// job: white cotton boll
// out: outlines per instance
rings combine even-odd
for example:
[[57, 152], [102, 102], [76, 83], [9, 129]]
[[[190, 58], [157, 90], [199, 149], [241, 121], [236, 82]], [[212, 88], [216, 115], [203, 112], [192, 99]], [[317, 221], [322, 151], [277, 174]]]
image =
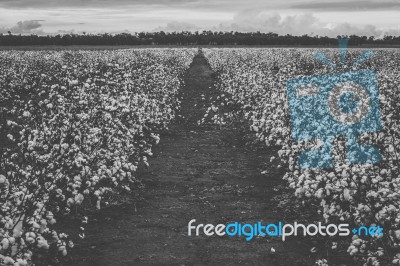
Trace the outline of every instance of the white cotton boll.
[[43, 249], [47, 250], [48, 248], [49, 250], [49, 244], [47, 243], [47, 239], [46, 241], [43, 237], [38, 237], [37, 242], [37, 247]]
[[343, 191], [343, 195], [344, 199], [348, 201], [350, 198], [350, 193], [349, 189], [345, 188]]
[[350, 175], [349, 174], [346, 170], [343, 170], [342, 173], [342, 177], [345, 178], [349, 178]]
[[82, 204], [83, 200], [84, 200], [84, 196], [83, 195], [79, 193], [79, 194], [76, 195], [74, 201], [75, 199], [75, 203], [78, 205]]
[[99, 211], [101, 208], [101, 197], [98, 197], [96, 204], [96, 207]]
[[3, 258], [4, 265], [13, 265], [15, 264], [15, 260], [10, 257], [7, 256]]
[[5, 250], [9, 248], [10, 243], [8, 239], [7, 238], [3, 238], [2, 242], [1, 240], [2, 249], [6, 249]]
[[32, 114], [28, 111], [24, 111], [23, 113], [23, 117], [30, 117], [31, 115]]
[[0, 174], [0, 184], [3, 184], [7, 182], [7, 178], [3, 175]]
[[64, 257], [65, 256], [67, 255], [67, 250], [65, 246], [60, 246], [58, 249]]
[[74, 199], [70, 198], [68, 198], [67, 202], [67, 206], [70, 207], [75, 203]]
[[355, 238], [352, 242], [353, 245], [357, 247], [361, 246], [362, 242], [362, 239], [358, 238], [356, 240]]
[[388, 152], [390, 153], [394, 153], [395, 150], [393, 145], [390, 144], [388, 147]]
[[14, 141], [14, 139], [13, 135], [9, 134], [7, 134], [7, 138], [11, 140], [12, 141]]
[[400, 240], [400, 230], [397, 230], [393, 233], [395, 233], [395, 237], [399, 240]]
[[16, 262], [18, 265], [16, 266], [27, 266], [28, 264], [27, 260], [19, 258], [19, 259], [16, 260]]
[[336, 175], [332, 172], [328, 174], [328, 178], [332, 180], [335, 176]]
[[317, 190], [316, 193], [316, 197], [320, 199], [323, 198], [323, 189], [321, 188]]

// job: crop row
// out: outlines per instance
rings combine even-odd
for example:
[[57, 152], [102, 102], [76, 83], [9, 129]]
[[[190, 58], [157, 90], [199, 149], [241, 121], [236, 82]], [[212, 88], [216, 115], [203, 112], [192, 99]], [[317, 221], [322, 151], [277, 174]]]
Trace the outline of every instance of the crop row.
[[[197, 51], [193, 49], [140, 49], [136, 50], [97, 51], [0, 51], [0, 200], [0, 264], [11, 265], [28, 265], [51, 259], [53, 264], [66, 254], [74, 245], [68, 235], [56, 231], [55, 224], [57, 219], [70, 213], [72, 208], [85, 202], [98, 208], [107, 204], [113, 194], [132, 193], [141, 185], [135, 174], [139, 162], [147, 164], [147, 156], [151, 155], [151, 147], [159, 141], [159, 132], [167, 128], [180, 106], [178, 93], [183, 81], [182, 77]], [[88, 218], [83, 216], [80, 237], [84, 237], [84, 228]]]
[[[348, 223], [352, 226], [379, 225], [384, 228], [384, 236], [364, 237], [354, 236], [343, 241], [331, 237], [331, 251], [338, 249], [338, 240], [357, 263], [368, 265], [380, 265], [388, 263], [400, 265], [400, 184], [399, 169], [400, 129], [399, 102], [400, 53], [395, 49], [374, 50], [372, 59], [354, 67], [341, 67], [334, 69], [315, 61], [316, 49], [265, 49], [242, 48], [238, 49], [205, 49], [204, 53], [213, 69], [217, 74], [217, 88], [227, 97], [211, 108], [205, 116], [212, 117], [215, 122], [224, 124], [231, 119], [238, 116], [238, 111], [250, 124], [250, 130], [254, 132], [257, 139], [267, 146], [280, 146], [279, 157], [272, 162], [286, 169], [285, 180], [293, 190], [296, 196], [306, 204], [318, 204], [319, 221], [327, 223]], [[335, 138], [333, 155], [334, 167], [330, 169], [300, 168], [298, 161], [299, 154], [306, 149], [319, 148], [321, 143], [317, 140], [295, 142], [291, 135], [286, 83], [289, 78], [326, 74], [334, 72], [346, 72], [360, 69], [372, 69], [376, 71], [380, 93], [379, 98], [383, 129], [377, 132], [360, 134], [359, 143], [368, 143], [379, 147], [383, 160], [377, 164], [348, 164], [345, 159], [345, 137]], [[322, 49], [322, 53], [339, 66], [341, 65], [338, 49]], [[352, 48], [347, 55], [347, 62], [354, 62], [365, 50]], [[228, 104], [240, 106], [240, 110], [220, 111]]]

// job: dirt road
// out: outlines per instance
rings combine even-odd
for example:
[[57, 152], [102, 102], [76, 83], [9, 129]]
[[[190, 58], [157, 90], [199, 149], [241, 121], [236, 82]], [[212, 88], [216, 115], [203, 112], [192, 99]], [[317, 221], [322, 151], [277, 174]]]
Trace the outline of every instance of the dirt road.
[[[269, 157], [275, 155], [275, 151], [253, 152], [242, 145], [241, 133], [234, 130], [221, 130], [217, 127], [197, 125], [197, 121], [203, 116], [208, 105], [207, 100], [218, 93], [213, 87], [213, 75], [205, 59], [198, 56], [194, 60], [185, 78], [183, 93], [181, 114], [184, 118], [178, 123], [172, 125], [169, 133], [162, 135], [160, 144], [153, 149], [154, 157], [149, 160], [150, 166], [148, 170], [142, 170], [137, 173], [147, 186], [143, 200], [137, 204], [137, 211], [133, 205], [105, 209], [94, 218], [86, 232], [87, 237], [74, 251], [74, 265], [247, 265], [297, 265], [299, 261], [309, 251], [309, 247], [300, 244], [297, 240], [283, 242], [278, 238], [257, 238], [247, 242], [243, 237], [187, 236], [187, 224], [192, 219], [197, 219], [196, 223], [211, 223], [216, 224], [236, 221], [247, 223], [260, 221], [277, 223], [283, 214], [276, 209], [276, 201], [271, 200], [280, 192], [279, 188], [282, 184], [282, 172], [268, 165]], [[269, 175], [260, 173], [269, 167]], [[271, 256], [271, 248], [277, 251]]]

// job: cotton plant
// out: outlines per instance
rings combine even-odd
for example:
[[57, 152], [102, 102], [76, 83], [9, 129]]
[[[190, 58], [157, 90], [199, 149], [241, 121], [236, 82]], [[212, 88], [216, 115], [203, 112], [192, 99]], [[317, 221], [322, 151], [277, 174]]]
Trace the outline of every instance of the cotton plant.
[[[61, 52], [57, 51], [0, 51], [0, 61], [5, 63], [0, 67], [0, 86], [4, 92], [0, 96], [1, 110], [0, 133], [6, 140], [0, 156], [0, 264], [19, 266], [28, 265], [49, 257], [54, 262], [66, 256], [73, 247], [72, 237], [55, 229], [57, 221], [85, 202], [97, 209], [104, 207], [113, 193], [133, 193], [142, 187], [135, 173], [140, 162], [147, 164], [147, 157], [152, 155], [151, 148], [160, 141], [159, 133], [167, 128], [181, 105], [177, 96], [183, 81], [182, 77], [196, 53], [195, 49], [148, 49], [144, 50], [86, 51]], [[85, 227], [91, 224], [87, 217], [83, 216], [78, 237], [84, 238]]]
[[[218, 74], [216, 86], [222, 93], [227, 94], [228, 101], [240, 106], [239, 111], [233, 110], [228, 114], [221, 112], [221, 101], [215, 101], [213, 106], [207, 110], [206, 116], [217, 122], [224, 118], [225, 122], [241, 113], [247, 119], [250, 131], [254, 132], [257, 139], [268, 147], [281, 146], [277, 158], [272, 157], [271, 162], [281, 166], [286, 165], [285, 180], [294, 191], [295, 195], [304, 201], [313, 202], [319, 206], [320, 219], [328, 223], [346, 222], [354, 226], [367, 225], [381, 225], [384, 229], [384, 236], [354, 239], [349, 243], [348, 254], [368, 265], [378, 265], [389, 256], [394, 256], [393, 263], [398, 263], [398, 250], [400, 242], [399, 177], [399, 117], [396, 111], [400, 105], [398, 98], [398, 79], [400, 68], [399, 62], [400, 54], [395, 49], [379, 50], [374, 51], [375, 55], [367, 67], [376, 70], [380, 93], [379, 98], [382, 120], [382, 130], [374, 133], [366, 133], [359, 136], [359, 142], [379, 147], [383, 160], [379, 164], [351, 165], [346, 162], [345, 138], [334, 139], [333, 160], [335, 166], [331, 169], [304, 169], [299, 167], [298, 160], [300, 154], [306, 150], [320, 148], [322, 144], [318, 140], [306, 141], [294, 141], [291, 137], [291, 131], [290, 122], [286, 92], [286, 81], [293, 77], [330, 73], [334, 71], [347, 71], [357, 70], [357, 67], [334, 70], [315, 61], [315, 49], [250, 49], [246, 48], [234, 49], [221, 49], [204, 49], [204, 53], [214, 71]], [[336, 55], [336, 49], [321, 49], [335, 64], [340, 65]], [[347, 55], [350, 62], [364, 51], [353, 48]], [[321, 125], [321, 131], [326, 129]]]

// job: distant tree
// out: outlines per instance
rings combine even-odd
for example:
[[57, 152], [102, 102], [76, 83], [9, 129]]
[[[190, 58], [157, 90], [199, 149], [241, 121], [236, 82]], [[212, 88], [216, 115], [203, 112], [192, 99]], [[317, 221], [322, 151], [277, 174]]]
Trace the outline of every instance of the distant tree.
[[192, 32], [188, 31], [176, 32], [149, 32], [110, 34], [106, 33], [102, 34], [89, 34], [85, 32], [81, 34], [73, 34], [38, 36], [33, 34], [29, 35], [12, 35], [11, 31], [8, 31], [8, 35], [0, 35], [0, 41], [1, 45], [143, 45], [147, 44], [166, 45], [292, 45], [296, 46], [301, 45], [306, 45], [337, 46], [337, 38], [349, 38], [349, 45], [375, 44], [379, 45], [390, 44], [400, 45], [400, 36], [385, 36], [381, 39], [375, 39], [374, 36], [361, 36], [353, 35], [349, 36], [343, 35], [339, 35], [335, 38], [324, 36], [311, 36], [306, 34], [301, 36], [294, 36], [290, 34], [282, 35], [273, 32], [263, 33], [259, 31], [255, 32], [241, 32], [205, 31], [200, 32], [198, 31]]

